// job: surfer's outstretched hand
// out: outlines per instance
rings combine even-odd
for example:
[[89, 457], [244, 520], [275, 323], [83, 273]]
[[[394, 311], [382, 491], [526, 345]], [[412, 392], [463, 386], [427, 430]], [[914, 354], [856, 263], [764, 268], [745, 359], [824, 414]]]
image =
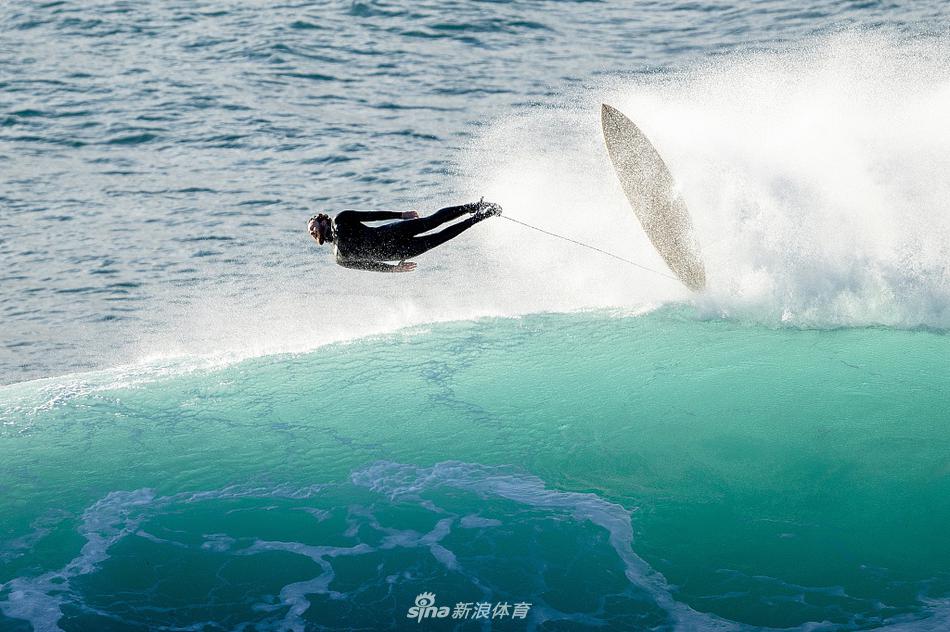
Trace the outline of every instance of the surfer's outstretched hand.
[[401, 261], [393, 267], [393, 272], [410, 272], [415, 270], [417, 265], [416, 263], [408, 261]]
[[401, 219], [415, 219], [419, 217], [418, 212], [414, 210], [409, 210], [411, 211], [406, 211], [401, 214]]

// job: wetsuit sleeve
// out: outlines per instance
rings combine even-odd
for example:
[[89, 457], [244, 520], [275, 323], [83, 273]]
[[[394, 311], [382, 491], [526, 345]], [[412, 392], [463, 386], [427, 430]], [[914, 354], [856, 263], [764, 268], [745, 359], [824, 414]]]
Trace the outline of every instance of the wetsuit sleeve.
[[362, 270], [382, 272], [395, 272], [396, 265], [392, 265], [381, 262], [369, 260], [337, 260], [338, 264], [344, 267], [353, 269]]
[[349, 210], [340, 212], [337, 216], [335, 221], [339, 223], [341, 219], [345, 222], [350, 221], [355, 221], [359, 222], [398, 219], [402, 219], [402, 212], [398, 211], [364, 211]]

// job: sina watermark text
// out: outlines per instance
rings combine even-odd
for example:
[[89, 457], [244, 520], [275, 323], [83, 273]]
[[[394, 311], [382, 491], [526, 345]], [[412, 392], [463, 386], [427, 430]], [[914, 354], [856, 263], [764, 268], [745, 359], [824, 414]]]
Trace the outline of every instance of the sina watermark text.
[[407, 617], [421, 623], [425, 619], [503, 619], [526, 619], [532, 603], [520, 602], [512, 604], [508, 602], [458, 602], [452, 607], [445, 605], [436, 605], [436, 594], [429, 592], [425, 592], [418, 595], [415, 599], [415, 605], [408, 609]]

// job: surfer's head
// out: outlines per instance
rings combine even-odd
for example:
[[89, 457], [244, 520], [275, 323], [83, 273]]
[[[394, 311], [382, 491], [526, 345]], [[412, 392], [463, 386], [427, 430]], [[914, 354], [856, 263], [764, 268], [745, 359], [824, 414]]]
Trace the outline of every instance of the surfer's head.
[[332, 220], [328, 215], [321, 213], [311, 217], [308, 223], [308, 233], [321, 245], [327, 241], [333, 241], [332, 232]]

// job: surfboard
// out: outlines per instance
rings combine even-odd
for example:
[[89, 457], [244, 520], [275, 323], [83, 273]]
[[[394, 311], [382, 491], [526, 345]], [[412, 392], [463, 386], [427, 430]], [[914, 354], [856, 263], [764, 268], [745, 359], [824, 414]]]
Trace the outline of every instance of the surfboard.
[[675, 190], [673, 176], [652, 144], [636, 125], [621, 112], [606, 104], [602, 104], [602, 127], [607, 150], [624, 192], [649, 239], [673, 273], [692, 291], [702, 291], [706, 284], [705, 271], [698, 244], [693, 235], [691, 220], [685, 203]]

